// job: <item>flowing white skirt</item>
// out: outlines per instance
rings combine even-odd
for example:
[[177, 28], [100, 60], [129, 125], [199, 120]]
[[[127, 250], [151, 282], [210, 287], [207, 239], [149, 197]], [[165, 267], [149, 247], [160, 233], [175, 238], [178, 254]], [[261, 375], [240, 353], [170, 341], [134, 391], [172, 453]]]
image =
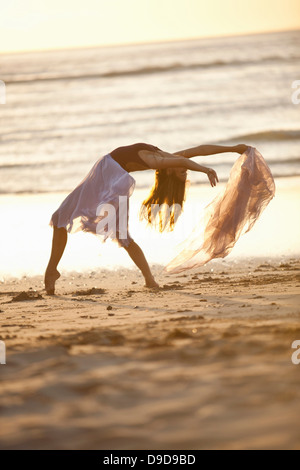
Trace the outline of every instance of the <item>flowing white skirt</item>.
[[[63, 227], [70, 233], [78, 232], [80, 230], [94, 234], [104, 241], [109, 237], [112, 239], [117, 240], [120, 245], [126, 247], [132, 239], [128, 231], [128, 224], [129, 198], [132, 194], [135, 187], [135, 179], [126, 171], [112, 158], [109, 153], [98, 160], [83, 180], [66, 198], [52, 216], [49, 224], [50, 226]], [[124, 218], [126, 227], [126, 233], [124, 233]], [[119, 220], [123, 221], [120, 228]]]
[[179, 254], [166, 266], [165, 270], [172, 273], [178, 273], [185, 270], [204, 265], [213, 258], [223, 258], [228, 255], [241, 235], [249, 231], [275, 194], [275, 183], [271, 172], [263, 157], [256, 148], [248, 147], [246, 151], [239, 157], [232, 168], [228, 182], [225, 188], [210, 204], [206, 206], [191, 234], [185, 241], [178, 246]]

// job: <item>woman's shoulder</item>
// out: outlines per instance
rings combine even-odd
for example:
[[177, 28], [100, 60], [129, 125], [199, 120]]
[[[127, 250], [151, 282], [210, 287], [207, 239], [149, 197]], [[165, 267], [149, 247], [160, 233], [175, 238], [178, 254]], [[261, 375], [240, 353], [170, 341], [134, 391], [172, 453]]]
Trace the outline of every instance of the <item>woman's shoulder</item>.
[[138, 142], [133, 144], [121, 146], [115, 149], [111, 152], [110, 153], [114, 155], [126, 154], [127, 155], [132, 154], [136, 154], [141, 150], [157, 151], [161, 149], [151, 144], [146, 143], [142, 142]]
[[152, 151], [157, 150], [161, 150], [158, 147], [151, 144], [140, 142], [132, 145], [135, 147], [136, 147], [137, 150], [148, 150]]

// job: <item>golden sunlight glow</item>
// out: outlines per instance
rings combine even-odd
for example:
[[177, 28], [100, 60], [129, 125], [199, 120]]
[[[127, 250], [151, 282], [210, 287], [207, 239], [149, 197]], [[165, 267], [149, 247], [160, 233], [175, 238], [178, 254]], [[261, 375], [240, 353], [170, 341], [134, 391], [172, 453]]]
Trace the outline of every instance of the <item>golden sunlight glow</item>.
[[0, 52], [49, 49], [146, 42], [194, 38], [198, 37], [252, 33], [296, 29], [300, 28], [300, 0], [228, 0], [149, 0], [87, 0], [83, 2], [76, 0], [26, 0], [1, 1], [0, 31]]
[[[0, 196], [1, 215], [11, 229], [2, 233], [0, 248], [0, 283], [6, 278], [8, 272], [15, 276], [30, 275], [38, 275], [43, 271], [48, 260], [49, 252], [44, 247], [51, 247], [52, 231], [48, 225], [49, 216], [67, 194], [55, 194], [20, 196]], [[256, 224], [255, 229], [241, 237], [228, 259], [233, 259], [257, 256], [292, 256], [297, 254], [299, 250], [300, 226], [300, 219], [295, 220], [293, 216], [298, 211], [299, 201], [299, 191], [298, 178], [288, 180], [280, 179], [276, 181], [277, 194]], [[134, 234], [134, 238], [137, 243], [142, 245], [149, 263], [160, 263], [164, 265], [172, 259], [177, 245], [181, 242], [190, 234], [195, 222], [195, 213], [199, 214], [199, 208], [204, 206], [212, 200], [211, 187], [207, 184], [202, 186], [191, 188], [182, 218], [178, 222], [176, 230], [172, 233], [166, 233], [162, 234], [146, 228], [144, 224], [139, 223], [138, 216], [140, 201], [148, 194], [148, 189], [136, 189], [131, 198], [130, 223], [130, 232]], [[125, 251], [120, 249], [114, 242], [108, 240], [104, 246], [94, 235], [79, 232], [69, 237], [70, 248], [64, 254], [61, 266], [64, 271], [79, 271], [101, 268], [115, 269], [119, 267], [134, 267], [133, 263]], [[25, 227], [29, 220], [35, 220], [35, 227], [34, 231], [23, 230], [21, 239], [19, 227]], [[20, 217], [15, 218], [15, 207], [20, 209]], [[277, 236], [270, 239], [270, 233], [276, 232]], [[7, 246], [14, 246], [14, 250], [7, 250]], [[218, 188], [221, 192], [223, 184]], [[281, 224], [277, 225], [280, 218]], [[199, 199], [202, 203], [199, 207]], [[156, 249], [152, 250], [153, 245]]]

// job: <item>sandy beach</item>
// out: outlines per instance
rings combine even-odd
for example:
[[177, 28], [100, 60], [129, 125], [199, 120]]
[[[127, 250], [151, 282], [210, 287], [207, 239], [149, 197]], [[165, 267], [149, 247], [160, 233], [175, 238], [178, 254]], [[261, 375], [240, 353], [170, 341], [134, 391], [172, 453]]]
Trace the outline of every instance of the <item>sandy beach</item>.
[[[284, 20], [290, 5], [263, 13], [263, 3], [234, 8], [202, 2], [164, 9], [164, 2], [136, 2], [137, 10], [120, 1], [115, 15], [113, 2], [93, 2], [93, 6], [73, 7], [44, 2], [16, 9], [13, 2], [4, 8], [3, 31], [7, 53], [1, 53], [0, 219], [2, 223], [0, 235], [0, 449], [192, 450], [197, 449], [300, 449], [300, 366], [292, 359], [300, 355], [291, 345], [300, 338], [300, 230], [299, 207], [300, 193], [299, 50], [300, 31], [290, 24], [286, 31], [276, 31], [276, 23], [268, 23], [275, 14]], [[137, 184], [130, 199], [129, 233], [142, 249], [161, 288], [146, 290], [142, 276], [126, 252], [108, 240], [104, 247], [93, 234], [79, 232], [71, 235], [58, 268], [61, 273], [54, 296], [45, 295], [43, 277], [49, 258], [52, 240], [50, 218], [70, 192], [83, 180], [98, 159], [117, 148], [141, 142], [152, 144], [170, 153], [201, 145], [248, 145], [257, 148], [269, 166], [276, 184], [276, 194], [251, 231], [240, 238], [229, 256], [179, 274], [164, 273], [163, 268], [175, 255], [177, 245], [186, 239], [200, 222], [201, 210], [224, 190], [238, 152], [225, 152], [194, 157], [196, 162], [216, 170], [220, 182], [212, 189], [205, 173], [190, 171], [186, 203], [173, 232], [159, 234], [139, 220], [140, 207], [154, 182], [154, 170], [131, 172]], [[189, 34], [180, 38], [180, 30], [185, 24]], [[106, 29], [116, 42], [109, 45]], [[143, 32], [153, 34], [153, 39], [139, 35]], [[173, 24], [173, 36], [166, 31]]]
[[6, 344], [6, 365], [1, 365], [1, 399], [0, 435], [1, 449], [263, 449], [299, 449], [300, 433], [298, 418], [300, 410], [300, 366], [292, 363], [292, 342], [300, 338], [299, 314], [300, 259], [268, 260], [262, 258], [249, 260], [216, 260], [203, 267], [176, 275], [163, 274], [160, 265], [153, 268], [161, 287], [158, 291], [143, 288], [143, 279], [136, 269], [103, 270], [64, 276], [57, 282], [57, 293], [53, 297], [45, 295], [41, 276], [11, 280], [1, 287], [1, 339]]

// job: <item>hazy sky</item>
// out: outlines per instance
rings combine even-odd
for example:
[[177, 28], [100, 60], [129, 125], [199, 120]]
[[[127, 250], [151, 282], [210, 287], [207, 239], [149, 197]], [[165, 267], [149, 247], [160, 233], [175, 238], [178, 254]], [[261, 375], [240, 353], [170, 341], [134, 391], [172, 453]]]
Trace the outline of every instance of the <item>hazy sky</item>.
[[300, 28], [300, 0], [295, 0], [0, 0], [0, 52], [48, 49], [115, 44], [193, 38], [197, 37], [262, 32]]

